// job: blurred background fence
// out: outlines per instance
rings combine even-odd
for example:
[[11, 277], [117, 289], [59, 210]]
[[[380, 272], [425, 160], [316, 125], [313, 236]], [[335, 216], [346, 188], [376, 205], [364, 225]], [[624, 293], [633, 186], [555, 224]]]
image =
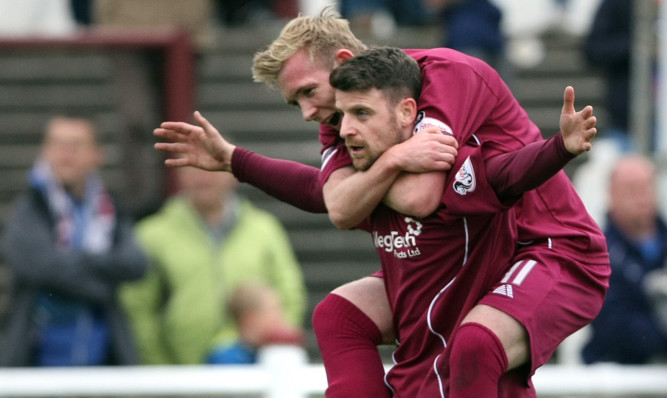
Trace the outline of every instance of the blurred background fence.
[[[323, 366], [308, 363], [306, 354], [298, 348], [275, 346], [265, 348], [257, 365], [223, 366], [94, 367], [69, 369], [55, 368], [6, 369], [0, 370], [0, 396], [5, 397], [168, 397], [223, 397], [308, 398], [323, 397], [326, 386], [326, 378]], [[609, 364], [591, 366], [548, 365], [538, 370], [533, 380], [540, 397], [587, 397], [591, 398], [616, 397], [634, 398], [649, 397], [667, 397], [667, 366], [624, 366]]]

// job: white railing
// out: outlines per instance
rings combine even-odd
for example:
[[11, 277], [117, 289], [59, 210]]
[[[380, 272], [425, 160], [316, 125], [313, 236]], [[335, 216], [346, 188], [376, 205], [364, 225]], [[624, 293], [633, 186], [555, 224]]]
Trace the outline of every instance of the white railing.
[[[0, 397], [78, 397], [177, 396], [253, 394], [269, 398], [304, 398], [312, 394], [322, 395], [326, 387], [326, 377], [322, 364], [308, 364], [305, 353], [299, 349], [276, 346], [266, 350], [257, 366], [147, 366], [125, 367], [55, 368], [0, 368]], [[606, 364], [593, 366], [547, 365], [540, 369], [534, 377], [534, 382], [540, 397], [667, 397], [667, 366], [623, 366]]]

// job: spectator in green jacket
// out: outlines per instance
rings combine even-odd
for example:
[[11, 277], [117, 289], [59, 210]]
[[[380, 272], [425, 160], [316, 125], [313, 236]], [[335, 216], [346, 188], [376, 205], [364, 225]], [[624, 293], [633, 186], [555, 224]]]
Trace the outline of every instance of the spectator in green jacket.
[[272, 287], [279, 295], [288, 323], [296, 327], [301, 327], [306, 302], [305, 289], [300, 269], [285, 231], [277, 219], [238, 196], [236, 190], [237, 182], [231, 174], [209, 172], [193, 168], [186, 168], [176, 171], [181, 193], [168, 200], [159, 212], [142, 220], [137, 226], [137, 235], [152, 262], [147, 277], [126, 287], [122, 295], [138, 340], [141, 359], [144, 364], [190, 364], [205, 363], [207, 356], [213, 347], [237, 341], [239, 337], [234, 319], [227, 309], [227, 299], [240, 284], [259, 281]]

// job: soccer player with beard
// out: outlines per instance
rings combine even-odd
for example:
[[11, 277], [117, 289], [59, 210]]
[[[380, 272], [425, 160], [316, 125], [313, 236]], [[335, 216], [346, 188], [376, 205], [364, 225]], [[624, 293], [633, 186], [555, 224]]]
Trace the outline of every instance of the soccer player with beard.
[[[470, 314], [486, 296], [496, 294], [497, 283], [512, 273], [509, 263], [515, 253], [516, 229], [513, 212], [505, 207], [518, 198], [517, 190], [528, 190], [555, 173], [574, 154], [584, 151], [574, 145], [582, 142], [563, 128], [563, 135], [542, 143], [532, 144], [514, 153], [484, 159], [485, 144], [475, 137], [460, 148], [452, 173], [421, 173], [421, 186], [436, 192], [445, 192], [442, 202], [435, 212], [424, 218], [409, 217], [380, 203], [359, 227], [371, 233], [381, 261], [387, 293], [394, 317], [398, 347], [394, 354], [395, 365], [385, 379], [395, 397], [428, 397], [509, 396], [513, 397], [534, 396], [533, 387], [501, 376], [509, 366], [502, 343], [493, 331]], [[345, 62], [331, 73], [330, 82], [336, 90], [336, 107], [343, 116], [340, 132], [356, 170], [367, 171], [386, 150], [411, 138], [417, 116], [417, 99], [421, 88], [420, 70], [416, 61], [399, 49], [385, 47], [366, 51]], [[516, 309], [513, 302], [494, 303], [496, 309], [512, 313], [534, 311], [533, 306]], [[506, 173], [507, 165], [528, 162], [533, 166], [520, 168], [508, 179]], [[464, 216], [457, 214], [462, 209], [470, 209], [470, 215]], [[539, 284], [533, 283], [530, 289], [537, 289]], [[515, 277], [514, 284], [522, 285]]]

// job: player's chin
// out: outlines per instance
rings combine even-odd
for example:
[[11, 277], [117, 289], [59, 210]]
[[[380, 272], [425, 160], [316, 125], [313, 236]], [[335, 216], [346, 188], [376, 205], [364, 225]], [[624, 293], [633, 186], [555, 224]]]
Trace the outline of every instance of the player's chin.
[[355, 170], [362, 171], [366, 171], [371, 168], [372, 163], [373, 162], [371, 162], [364, 158], [365, 159], [353, 159], [353, 166]]

